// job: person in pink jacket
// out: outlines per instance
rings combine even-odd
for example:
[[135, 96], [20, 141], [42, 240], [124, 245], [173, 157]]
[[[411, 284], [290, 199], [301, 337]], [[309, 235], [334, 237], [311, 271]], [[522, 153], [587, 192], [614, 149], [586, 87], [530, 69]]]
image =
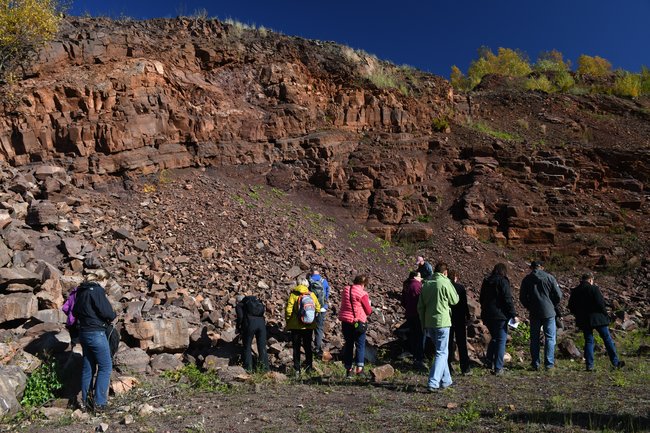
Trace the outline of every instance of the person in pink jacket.
[[[368, 277], [365, 275], [359, 275], [355, 277], [352, 286], [346, 286], [341, 295], [341, 305], [339, 311], [339, 318], [342, 323], [342, 329], [345, 341], [343, 352], [343, 360], [346, 371], [346, 376], [349, 377], [354, 373], [358, 375], [363, 374], [364, 363], [367, 320], [372, 311], [368, 294], [365, 289], [368, 283]], [[356, 346], [356, 355], [354, 358], [356, 369], [353, 371], [353, 354], [355, 344]]]

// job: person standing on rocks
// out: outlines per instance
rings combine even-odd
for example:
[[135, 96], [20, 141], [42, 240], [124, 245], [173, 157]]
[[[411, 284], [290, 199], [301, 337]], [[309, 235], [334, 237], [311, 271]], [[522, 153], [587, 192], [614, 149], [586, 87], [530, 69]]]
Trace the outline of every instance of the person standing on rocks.
[[454, 352], [454, 339], [458, 348], [459, 358], [461, 372], [464, 376], [471, 374], [467, 343], [467, 330], [466, 326], [470, 319], [469, 307], [468, 306], [466, 289], [464, 285], [458, 283], [458, 273], [453, 270], [449, 272], [449, 278], [453, 285], [459, 297], [459, 302], [451, 307], [451, 326], [449, 342], [449, 364], [450, 372], [454, 372], [451, 363]]
[[413, 367], [417, 370], [423, 370], [428, 369], [424, 363], [424, 352], [422, 327], [418, 313], [417, 307], [422, 287], [422, 279], [420, 275], [417, 271], [411, 271], [408, 279], [404, 281], [402, 294], [401, 303], [405, 310], [406, 325], [408, 329], [408, 337], [409, 347], [413, 357]]
[[[308, 279], [301, 279], [296, 287], [291, 292], [286, 305], [285, 312], [286, 329], [291, 331], [293, 352], [293, 365], [296, 376], [300, 377], [301, 367], [300, 356], [302, 347], [305, 352], [305, 363], [307, 372], [313, 371], [313, 357], [312, 344], [313, 332], [316, 327], [315, 312], [320, 310], [321, 307], [315, 294], [311, 293], [308, 288], [309, 284]], [[307, 307], [311, 309], [310, 314], [311, 323], [305, 323], [309, 320], [301, 315]], [[311, 302], [303, 297], [311, 297]]]
[[602, 294], [598, 286], [594, 285], [594, 277], [592, 273], [587, 273], [581, 276], [581, 283], [576, 287], [571, 290], [568, 306], [569, 310], [574, 314], [577, 327], [583, 331], [585, 343], [584, 346], [584, 355], [587, 371], [592, 371], [594, 368], [594, 338], [593, 333], [594, 329], [598, 332], [602, 339], [609, 357], [611, 363], [614, 368], [621, 368], [625, 365], [625, 361], [619, 360], [614, 342], [610, 334], [608, 326], [610, 322]]
[[448, 276], [447, 264], [441, 262], [436, 265], [434, 274], [432, 279], [424, 282], [417, 306], [419, 317], [424, 329], [425, 338], [430, 338], [434, 342], [435, 350], [435, 356], [429, 373], [428, 384], [428, 390], [432, 392], [439, 389], [443, 389], [452, 385], [448, 362], [449, 336], [451, 325], [451, 306], [458, 303], [459, 298]]
[[252, 345], [252, 341], [254, 337], [256, 338], [258, 353], [258, 367], [264, 370], [269, 370], [267, 350], [267, 340], [266, 325], [264, 316], [265, 310], [264, 304], [255, 296], [248, 296], [238, 295], [236, 298], [237, 302], [236, 307], [236, 322], [237, 330], [241, 333], [243, 348], [243, 360], [244, 368], [248, 371], [253, 371]]
[[489, 331], [491, 339], [488, 345], [486, 357], [488, 365], [496, 376], [501, 376], [504, 371], [504, 361], [509, 319], [514, 324], [517, 320], [510, 284], [507, 274], [506, 264], [498, 263], [494, 267], [490, 275], [483, 280], [480, 292], [481, 316], [482, 321]]
[[[107, 326], [116, 318], [116, 314], [107, 298], [104, 288], [110, 276], [107, 271], [100, 269], [89, 275], [86, 281], [80, 285], [77, 291], [73, 311], [79, 330], [79, 338], [83, 351], [83, 361], [81, 382], [82, 392], [82, 403], [84, 408], [95, 411], [102, 411], [106, 409], [108, 400], [108, 394], [112, 369], [112, 359], [108, 340], [105, 331]], [[90, 389], [96, 372], [94, 390]]]
[[309, 290], [316, 295], [321, 306], [320, 310], [316, 317], [316, 324], [314, 340], [314, 351], [318, 357], [323, 355], [322, 343], [324, 334], [325, 319], [328, 307], [327, 303], [329, 298], [330, 288], [328, 281], [320, 275], [319, 269], [312, 268], [308, 279], [309, 283]]
[[556, 309], [562, 298], [562, 293], [556, 280], [552, 275], [544, 271], [543, 262], [533, 261], [530, 265], [531, 272], [524, 278], [521, 284], [519, 300], [524, 307], [529, 311], [531, 366], [532, 370], [538, 370], [540, 365], [540, 332], [542, 328], [545, 337], [544, 350], [544, 368], [553, 369], [555, 362], [554, 355], [556, 339]]
[[[339, 310], [339, 319], [342, 323], [342, 330], [344, 338], [343, 358], [343, 362], [346, 369], [346, 377], [352, 377], [353, 374], [360, 375], [364, 375], [365, 355], [365, 347], [367, 324], [367, 318], [372, 312], [371, 304], [369, 298], [366, 288], [368, 284], [368, 277], [365, 275], [359, 275], [355, 277], [351, 286], [345, 286], [341, 298], [341, 304]], [[356, 353], [353, 352], [356, 345]], [[353, 368], [353, 357], [355, 366]]]
[[431, 264], [425, 260], [422, 256], [418, 256], [415, 264], [419, 267], [416, 270], [420, 275], [423, 281], [430, 280], [433, 276], [433, 269]]

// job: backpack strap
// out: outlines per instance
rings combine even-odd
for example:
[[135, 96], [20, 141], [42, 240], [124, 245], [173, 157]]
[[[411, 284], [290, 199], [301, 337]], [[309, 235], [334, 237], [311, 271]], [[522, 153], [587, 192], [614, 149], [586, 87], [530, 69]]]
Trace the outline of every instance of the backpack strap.
[[353, 315], [354, 320], [356, 323], [356, 316], [353, 302], [352, 291], [352, 286], [349, 286], [349, 290], [350, 302]]

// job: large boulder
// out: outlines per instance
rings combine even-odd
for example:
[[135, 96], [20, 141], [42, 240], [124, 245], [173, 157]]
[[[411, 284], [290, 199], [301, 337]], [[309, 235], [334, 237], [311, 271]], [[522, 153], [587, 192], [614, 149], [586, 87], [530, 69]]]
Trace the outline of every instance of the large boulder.
[[8, 415], [12, 415], [16, 413], [20, 410], [20, 405], [18, 400], [22, 397], [27, 381], [27, 377], [20, 367], [16, 366], [0, 366], [0, 418]]
[[0, 287], [5, 287], [10, 284], [16, 283], [18, 284], [22, 284], [34, 287], [41, 282], [41, 276], [36, 274], [25, 268], [0, 268]]
[[128, 334], [139, 341], [140, 348], [150, 352], [179, 352], [185, 350], [189, 345], [189, 331], [188, 322], [184, 319], [177, 318], [175, 319], [163, 319], [125, 324], [125, 329]]
[[0, 323], [4, 323], [12, 320], [21, 319], [29, 319], [38, 312], [38, 302], [36, 296], [30, 293], [15, 293], [8, 295], [0, 295]]
[[130, 348], [119, 352], [114, 356], [113, 364], [118, 371], [124, 373], [143, 373], [147, 371], [150, 362], [150, 358], [145, 351], [139, 348]]

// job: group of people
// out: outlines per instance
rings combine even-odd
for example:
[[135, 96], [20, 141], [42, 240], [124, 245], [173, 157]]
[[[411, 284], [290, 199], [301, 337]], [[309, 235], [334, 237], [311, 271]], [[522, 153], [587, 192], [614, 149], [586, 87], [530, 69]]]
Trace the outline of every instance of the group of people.
[[[298, 378], [302, 372], [301, 352], [305, 354], [304, 370], [307, 374], [312, 371], [314, 354], [320, 357], [323, 353], [323, 339], [326, 315], [329, 309], [330, 285], [317, 269], [312, 269], [307, 278], [301, 279], [291, 291], [287, 300], [285, 311], [286, 328], [291, 334], [293, 357], [293, 369]], [[364, 275], [357, 275], [350, 286], [345, 286], [341, 294], [341, 304], [338, 311], [338, 317], [341, 322], [344, 339], [343, 358], [347, 376], [363, 375], [365, 362], [365, 342], [368, 316], [373, 312], [367, 291], [368, 277]], [[239, 296], [236, 301], [237, 327], [242, 337], [244, 367], [249, 371], [254, 369], [251, 344], [254, 335], [257, 339], [258, 351], [258, 368], [268, 369], [268, 358], [266, 350], [266, 330], [262, 309], [260, 314], [254, 311], [253, 306], [260, 302], [255, 296]]]
[[[450, 352], [454, 354], [454, 341], [458, 349], [461, 375], [471, 374], [467, 345], [467, 325], [470, 320], [466, 289], [458, 280], [458, 275], [442, 261], [433, 267], [421, 257], [417, 257], [417, 267], [403, 284], [402, 298], [409, 335], [408, 339], [415, 369], [429, 370], [428, 391], [447, 388], [453, 384]], [[82, 385], [82, 405], [99, 412], [106, 408], [112, 365], [112, 358], [105, 330], [116, 317], [104, 290], [109, 274], [100, 269], [71, 293], [63, 308], [67, 315], [70, 329], [76, 330], [83, 350]], [[312, 269], [307, 278], [301, 279], [289, 294], [285, 309], [286, 330], [290, 331], [293, 350], [293, 368], [298, 377], [302, 372], [301, 351], [305, 353], [305, 372], [313, 370], [313, 355], [322, 355], [325, 318], [329, 308], [330, 285], [317, 269]], [[544, 367], [551, 370], [555, 364], [556, 318], [562, 294], [556, 279], [544, 270], [542, 262], [535, 261], [530, 264], [531, 271], [521, 282], [519, 297], [521, 304], [529, 311], [531, 368], [537, 371], [540, 367], [540, 334], [544, 335]], [[480, 292], [481, 318], [491, 336], [484, 363], [499, 377], [504, 371], [504, 358], [508, 329], [519, 325], [506, 265], [499, 262], [483, 281]], [[372, 308], [367, 290], [368, 279], [367, 275], [357, 275], [351, 284], [343, 287], [338, 313], [344, 339], [342, 358], [348, 378], [364, 374], [366, 330]], [[619, 359], [608, 327], [609, 318], [600, 289], [594, 283], [593, 273], [582, 275], [580, 284], [571, 291], [568, 307], [575, 317], [577, 327], [585, 334], [584, 355], [587, 371], [594, 370], [594, 329], [601, 336], [613, 367], [620, 368], [626, 364]], [[237, 328], [242, 336], [244, 368], [253, 370], [252, 339], [257, 339], [258, 368], [268, 369], [265, 306], [256, 296], [237, 296], [236, 301]], [[424, 349], [427, 341], [432, 341], [434, 349], [433, 362], [428, 368], [424, 361]]]
[[[471, 374], [466, 337], [466, 326], [470, 318], [465, 287], [458, 283], [458, 273], [449, 270], [446, 263], [438, 263], [434, 268], [419, 256], [416, 263], [418, 267], [403, 284], [402, 303], [405, 309], [406, 325], [409, 331], [409, 342], [415, 369], [428, 369], [423, 362], [425, 345], [428, 339], [434, 343], [434, 360], [429, 370], [428, 389], [432, 391], [452, 386], [450, 353], [453, 353], [454, 337], [458, 348], [461, 374]], [[556, 279], [544, 270], [542, 261], [533, 261], [530, 265], [530, 272], [521, 282], [519, 298], [520, 302], [529, 313], [531, 369], [536, 370], [540, 369], [540, 349], [542, 331], [544, 336], [544, 369], [553, 369], [555, 364], [554, 356], [558, 319], [558, 307], [562, 299], [562, 293]], [[497, 263], [489, 276], [483, 280], [480, 292], [481, 318], [491, 337], [485, 356], [485, 363], [498, 377], [504, 373], [504, 359], [508, 328], [515, 328], [519, 325], [505, 263]], [[620, 368], [626, 364], [619, 359], [608, 327], [609, 319], [602, 295], [598, 287], [594, 285], [594, 275], [589, 273], [582, 276], [580, 285], [572, 290], [568, 307], [575, 317], [577, 327], [583, 331], [585, 340], [584, 355], [587, 372], [594, 369], [594, 329], [601, 335], [613, 367]]]

